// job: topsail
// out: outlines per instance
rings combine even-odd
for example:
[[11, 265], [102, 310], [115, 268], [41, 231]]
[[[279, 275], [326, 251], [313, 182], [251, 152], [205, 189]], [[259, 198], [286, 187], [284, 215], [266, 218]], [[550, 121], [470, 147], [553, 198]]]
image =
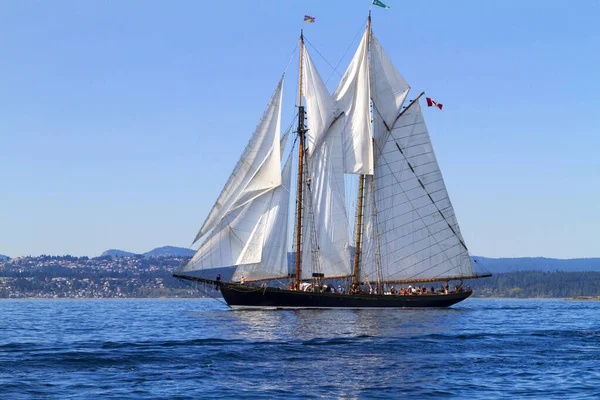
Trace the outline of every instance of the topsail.
[[333, 95], [339, 108], [343, 113], [343, 140], [344, 172], [351, 174], [373, 174], [373, 155], [370, 116], [370, 98], [368, 52], [368, 40], [369, 34], [368, 29], [363, 36], [356, 53]]

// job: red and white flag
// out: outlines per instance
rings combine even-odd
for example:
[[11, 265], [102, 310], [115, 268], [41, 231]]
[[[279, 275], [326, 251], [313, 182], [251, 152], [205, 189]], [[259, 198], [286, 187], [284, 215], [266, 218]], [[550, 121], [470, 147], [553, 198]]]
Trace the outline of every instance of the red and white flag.
[[435, 106], [442, 110], [443, 105], [441, 103], [437, 103], [437, 102], [430, 98], [426, 97], [426, 99], [428, 107]]

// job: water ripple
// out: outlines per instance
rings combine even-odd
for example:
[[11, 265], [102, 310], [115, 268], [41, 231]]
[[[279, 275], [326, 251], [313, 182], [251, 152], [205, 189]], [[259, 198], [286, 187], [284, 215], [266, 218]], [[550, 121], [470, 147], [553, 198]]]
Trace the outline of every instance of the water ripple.
[[320, 310], [232, 312], [217, 302], [204, 300], [4, 301], [0, 302], [0, 391], [2, 400], [19, 399], [119, 399], [274, 398], [382, 398], [414, 397], [430, 399], [467, 397], [477, 399], [514, 397], [588, 399], [600, 397], [600, 340], [599, 303], [593, 302], [482, 300], [473, 299], [451, 309], [413, 310]]

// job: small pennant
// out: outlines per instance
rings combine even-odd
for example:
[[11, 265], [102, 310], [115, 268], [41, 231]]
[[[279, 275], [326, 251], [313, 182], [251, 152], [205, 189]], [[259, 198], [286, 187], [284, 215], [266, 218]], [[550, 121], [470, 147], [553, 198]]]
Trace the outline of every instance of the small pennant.
[[391, 7], [378, 0], [373, 0], [373, 3], [371, 4], [384, 8], [388, 9]]

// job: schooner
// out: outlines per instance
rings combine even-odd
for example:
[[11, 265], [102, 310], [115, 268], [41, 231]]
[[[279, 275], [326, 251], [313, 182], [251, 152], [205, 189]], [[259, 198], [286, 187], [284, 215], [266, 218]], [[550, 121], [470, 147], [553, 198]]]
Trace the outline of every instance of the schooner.
[[[283, 152], [290, 132], [280, 135], [283, 82], [281, 78], [249, 142], [194, 240], [201, 243], [192, 259], [173, 274], [178, 278], [218, 285], [229, 307], [289, 308], [446, 307], [470, 297], [472, 290], [457, 285], [456, 291], [421, 288], [420, 284], [487, 277], [476, 273], [446, 189], [419, 103], [422, 93], [405, 105], [410, 87], [396, 68], [371, 30], [371, 14], [357, 50], [333, 94], [328, 91], [312, 61], [301, 32], [299, 46], [300, 52], [296, 140], [298, 152], [283, 159]], [[358, 182], [356, 210], [349, 210], [345, 185], [347, 175], [355, 175]], [[411, 285], [400, 296], [393, 285]], [[297, 182], [292, 182], [292, 166], [297, 161]], [[295, 205], [290, 199], [295, 185]], [[335, 289], [344, 285], [344, 292]]]

